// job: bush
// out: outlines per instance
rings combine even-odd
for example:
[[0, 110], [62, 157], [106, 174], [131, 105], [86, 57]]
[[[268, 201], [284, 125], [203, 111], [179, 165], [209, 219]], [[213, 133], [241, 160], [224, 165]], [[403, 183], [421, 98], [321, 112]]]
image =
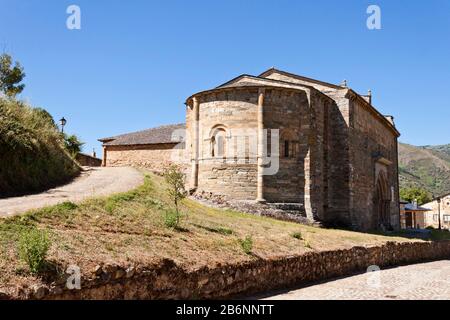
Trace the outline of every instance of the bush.
[[246, 238], [244, 239], [239, 239], [239, 242], [243, 250], [246, 254], [250, 254], [252, 253], [253, 245], [253, 240], [251, 236], [246, 236]]
[[19, 253], [20, 257], [28, 266], [31, 272], [35, 274], [41, 272], [44, 268], [47, 255], [49, 249], [51, 245], [47, 232], [33, 227], [34, 228], [27, 229], [20, 234], [19, 245]]
[[177, 211], [173, 210], [168, 210], [165, 212], [164, 219], [164, 223], [166, 227], [173, 229], [177, 228], [179, 224], [180, 219], [179, 214]]
[[38, 192], [65, 182], [76, 175], [80, 169], [64, 148], [64, 140], [51, 117], [45, 110], [33, 108], [22, 102], [11, 99], [0, 98], [0, 163], [8, 165], [0, 165], [0, 197], [32, 192]]
[[300, 240], [302, 239], [302, 236], [301, 232], [294, 232], [292, 235], [293, 238]]

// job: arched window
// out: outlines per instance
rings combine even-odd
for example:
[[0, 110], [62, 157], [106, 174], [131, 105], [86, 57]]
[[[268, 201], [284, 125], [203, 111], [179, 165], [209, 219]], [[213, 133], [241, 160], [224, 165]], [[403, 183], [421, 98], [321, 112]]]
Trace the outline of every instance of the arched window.
[[298, 140], [296, 140], [294, 135], [286, 132], [281, 135], [281, 143], [280, 141], [281, 147], [280, 149], [281, 153], [281, 157], [286, 158], [295, 158], [298, 156], [299, 150], [299, 144]]
[[226, 156], [226, 133], [225, 129], [221, 127], [216, 127], [212, 132], [211, 139], [210, 137], [211, 147], [211, 157], [216, 158], [225, 158]]

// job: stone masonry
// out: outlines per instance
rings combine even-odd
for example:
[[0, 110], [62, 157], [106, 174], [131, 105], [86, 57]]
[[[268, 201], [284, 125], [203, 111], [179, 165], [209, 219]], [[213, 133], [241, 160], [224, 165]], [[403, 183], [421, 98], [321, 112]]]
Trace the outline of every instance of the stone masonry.
[[[397, 139], [399, 135], [391, 116], [383, 116], [371, 105], [371, 94], [363, 97], [345, 85], [336, 85], [292, 74], [272, 68], [258, 76], [242, 75], [216, 88], [197, 93], [186, 99], [186, 125], [166, 126], [131, 134], [99, 140], [104, 143], [104, 165], [135, 165], [160, 170], [170, 162], [179, 162], [186, 171], [188, 189], [197, 195], [207, 194], [236, 201], [252, 201], [256, 203], [293, 204], [303, 216], [313, 223], [319, 222], [333, 226], [349, 227], [357, 230], [399, 229], [399, 209]], [[185, 128], [184, 139], [178, 140], [169, 132]], [[178, 152], [178, 157], [173, 157], [174, 152]]]
[[[232, 199], [276, 203], [294, 203], [303, 207], [304, 213], [310, 221], [320, 221], [330, 225], [345, 226], [361, 230], [399, 228], [397, 145], [398, 132], [395, 127], [392, 118], [381, 115], [371, 104], [371, 95], [362, 96], [345, 86], [339, 86], [295, 75], [274, 69], [270, 69], [257, 77], [242, 75], [214, 89], [201, 92], [189, 97], [186, 102], [187, 154], [191, 161], [190, 188], [198, 193], [212, 192]], [[265, 170], [276, 162], [279, 166], [275, 173], [264, 174]], [[278, 148], [273, 147], [278, 142]]]

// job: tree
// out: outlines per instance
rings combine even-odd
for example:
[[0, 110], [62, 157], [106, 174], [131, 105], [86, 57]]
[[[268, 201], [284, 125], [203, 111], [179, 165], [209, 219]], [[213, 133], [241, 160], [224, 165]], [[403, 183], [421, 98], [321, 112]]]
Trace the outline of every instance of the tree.
[[168, 189], [167, 190], [169, 195], [171, 199], [174, 203], [176, 212], [176, 225], [179, 225], [180, 215], [178, 206], [180, 201], [186, 197], [185, 184], [185, 177], [179, 166], [175, 165], [176, 164], [171, 164], [166, 168], [164, 172], [164, 176], [165, 180], [168, 185]]
[[417, 204], [420, 205], [430, 202], [432, 198], [430, 194], [427, 190], [417, 187], [412, 187], [408, 188], [402, 188], [400, 191], [400, 197], [404, 200], [410, 202], [414, 202], [412, 201], [417, 200]]
[[75, 135], [68, 135], [64, 134], [64, 139], [65, 147], [69, 153], [73, 156], [76, 156], [82, 149], [82, 145], [83, 147], [84, 143], [80, 141], [78, 137]]
[[15, 62], [13, 67], [12, 57], [5, 53], [0, 56], [0, 92], [3, 92], [6, 96], [13, 97], [22, 92], [25, 86], [24, 84], [20, 84], [23, 80], [25, 76], [23, 69], [19, 62]]

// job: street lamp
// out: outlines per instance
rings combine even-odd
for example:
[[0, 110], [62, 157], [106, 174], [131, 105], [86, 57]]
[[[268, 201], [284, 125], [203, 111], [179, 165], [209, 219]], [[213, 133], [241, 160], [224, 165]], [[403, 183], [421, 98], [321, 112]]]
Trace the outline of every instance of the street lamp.
[[439, 225], [439, 230], [441, 230], [441, 220], [440, 205], [441, 201], [440, 197], [437, 197], [436, 200], [438, 204], [438, 209]]
[[63, 116], [59, 121], [60, 121], [61, 128], [61, 132], [64, 133], [64, 126], [66, 125], [67, 121]]

